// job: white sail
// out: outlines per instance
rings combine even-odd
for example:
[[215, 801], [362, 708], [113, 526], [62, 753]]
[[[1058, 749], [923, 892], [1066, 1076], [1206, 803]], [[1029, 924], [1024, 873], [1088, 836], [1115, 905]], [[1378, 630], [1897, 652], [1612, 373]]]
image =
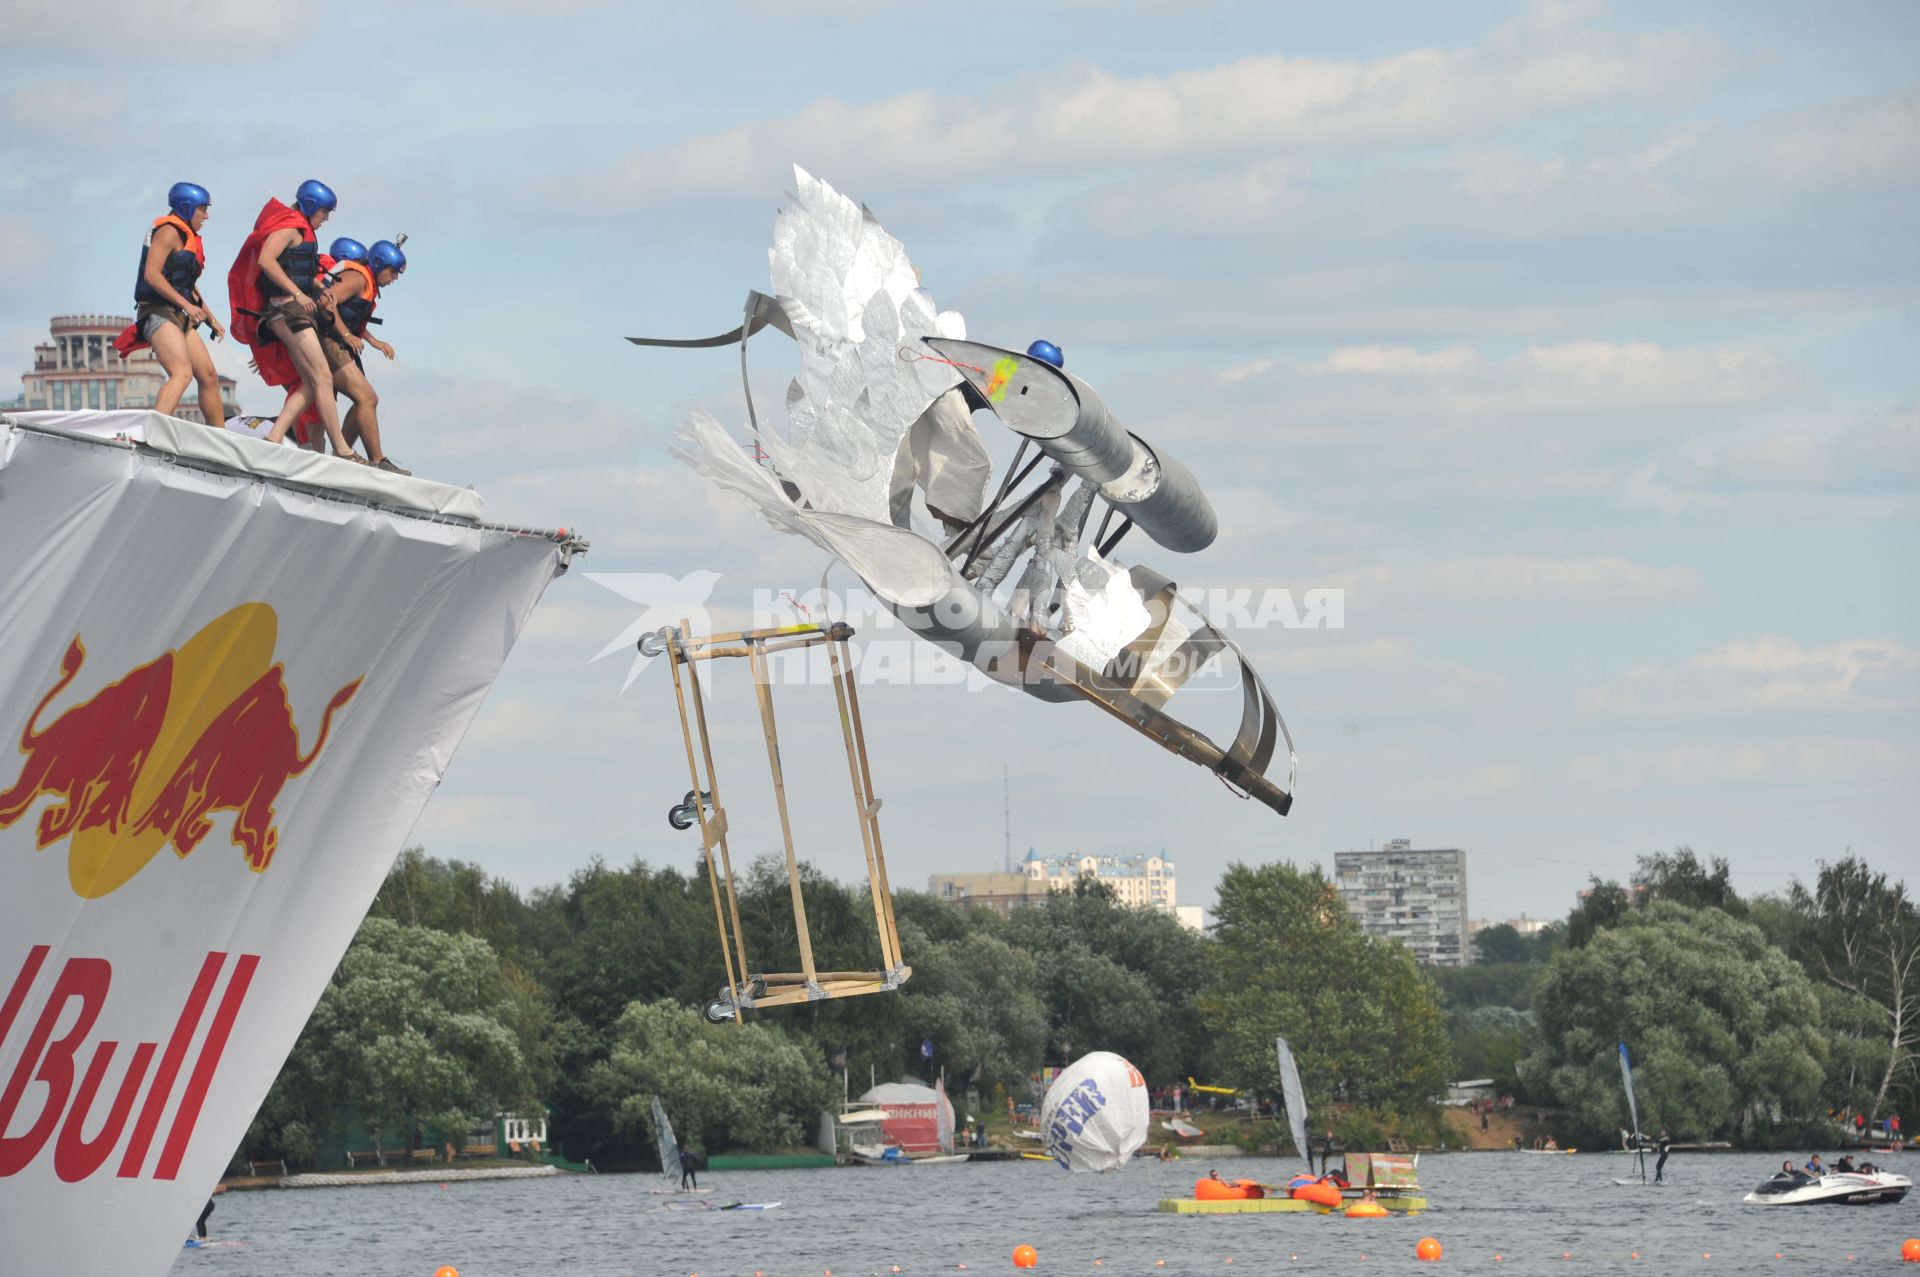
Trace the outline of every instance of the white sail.
[[1632, 1146], [1636, 1153], [1641, 1179], [1645, 1179], [1645, 1162], [1642, 1136], [1637, 1113], [1637, 1102], [1634, 1089], [1632, 1071], [1628, 1049], [1623, 1041], [1617, 1044], [1632, 1131]]
[[1301, 1155], [1311, 1161], [1306, 1132], [1306, 1108], [1303, 1091], [1296, 1064], [1289, 1046], [1284, 1038], [1276, 1038], [1277, 1054], [1283, 1094], [1291, 1134], [1297, 1149]]
[[655, 1094], [650, 1101], [663, 1177], [676, 1181], [680, 1174], [679, 1151], [676, 1137], [665, 1109], [659, 1097]]

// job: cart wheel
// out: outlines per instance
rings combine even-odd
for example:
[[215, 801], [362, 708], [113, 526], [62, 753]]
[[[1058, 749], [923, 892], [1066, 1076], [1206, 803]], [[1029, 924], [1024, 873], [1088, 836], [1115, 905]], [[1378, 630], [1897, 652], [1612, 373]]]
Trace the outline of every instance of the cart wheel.
[[668, 814], [669, 823], [674, 829], [684, 831], [694, 826], [697, 822], [696, 810], [691, 806], [682, 804], [672, 807]]
[[704, 1010], [706, 1018], [713, 1023], [723, 1023], [734, 1018], [737, 1011], [729, 999], [717, 998], [706, 1003]]
[[650, 632], [640, 637], [638, 647], [641, 654], [650, 657], [656, 657], [666, 654], [668, 647], [667, 639], [660, 632]]

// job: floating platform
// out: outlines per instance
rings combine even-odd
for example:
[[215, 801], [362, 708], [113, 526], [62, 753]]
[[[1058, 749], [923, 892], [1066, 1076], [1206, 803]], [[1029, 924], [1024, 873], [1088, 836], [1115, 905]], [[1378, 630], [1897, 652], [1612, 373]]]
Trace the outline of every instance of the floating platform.
[[563, 1174], [556, 1166], [543, 1166], [372, 1172], [345, 1174], [323, 1173], [296, 1174], [278, 1179], [279, 1188], [294, 1189], [409, 1184], [442, 1184], [459, 1181], [547, 1178]]
[[[1324, 1214], [1338, 1213], [1332, 1209], [1319, 1207], [1312, 1203], [1291, 1198], [1269, 1197], [1257, 1199], [1219, 1200], [1203, 1201], [1192, 1198], [1162, 1199], [1158, 1205], [1161, 1212], [1188, 1215], [1215, 1214], [1294, 1213], [1317, 1212]], [[1395, 1212], [1415, 1214], [1428, 1208], [1428, 1199], [1424, 1197], [1380, 1197], [1379, 1204]]]

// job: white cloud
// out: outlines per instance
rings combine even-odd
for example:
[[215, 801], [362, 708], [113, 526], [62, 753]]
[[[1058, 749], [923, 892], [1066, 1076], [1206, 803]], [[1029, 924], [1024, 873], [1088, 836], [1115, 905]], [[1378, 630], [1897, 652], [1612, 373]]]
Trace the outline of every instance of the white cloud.
[[1658, 719], [1766, 712], [1882, 712], [1920, 709], [1920, 653], [1891, 640], [1865, 638], [1812, 647], [1779, 636], [1727, 643], [1678, 666], [1643, 666], [1631, 670], [1611, 686], [1587, 689], [1577, 699], [1582, 712], [1597, 716]]
[[1364, 569], [1342, 582], [1349, 591], [1347, 610], [1350, 624], [1369, 613], [1388, 616], [1396, 609], [1416, 605], [1424, 609], [1443, 602], [1458, 614], [1474, 607], [1535, 608], [1562, 614], [1569, 610], [1608, 610], [1668, 603], [1696, 597], [1700, 589], [1699, 573], [1688, 567], [1657, 567], [1611, 556], [1550, 557], [1526, 555], [1500, 555], [1403, 566], [1384, 566]]
[[1910, 88], [1900, 93], [1829, 105], [1799, 114], [1781, 123], [1777, 132], [1762, 140], [1759, 149], [1765, 172], [1774, 180], [1792, 183], [1877, 182], [1910, 179], [1920, 174], [1920, 90]]
[[1568, 767], [1569, 778], [1581, 787], [1601, 792], [1720, 790], [1760, 786], [1790, 794], [1805, 794], [1832, 788], [1884, 792], [1888, 783], [1909, 784], [1920, 762], [1920, 747], [1911, 742], [1875, 737], [1786, 736], [1755, 740], [1698, 741], [1580, 754]]
[[[568, 183], [592, 198], [556, 201], [559, 206], [617, 215], [673, 200], [714, 195], [760, 195], [795, 161], [851, 190], [888, 180], [949, 183], [959, 175], [990, 174], [1005, 180], [1149, 161], [1272, 152], [1341, 153], [1468, 137], [1522, 119], [1601, 102], [1666, 97], [1697, 80], [1719, 57], [1714, 43], [1693, 32], [1663, 31], [1627, 34], [1536, 15], [1492, 33], [1483, 48], [1414, 49], [1375, 59], [1329, 60], [1268, 55], [1160, 74], [1120, 75], [1096, 66], [1069, 66], [966, 97], [917, 91], [866, 104], [821, 97], [794, 113], [631, 153], [611, 169], [578, 174]], [[1279, 170], [1254, 170], [1255, 183], [1278, 193]]]

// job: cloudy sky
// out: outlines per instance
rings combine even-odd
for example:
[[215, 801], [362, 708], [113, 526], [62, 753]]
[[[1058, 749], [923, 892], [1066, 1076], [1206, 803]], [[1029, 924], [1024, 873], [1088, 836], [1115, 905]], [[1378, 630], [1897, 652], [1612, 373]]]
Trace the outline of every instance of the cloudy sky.
[[[594, 549], [549, 595], [416, 833], [433, 854], [470, 860], [525, 886], [560, 880], [591, 857], [689, 864], [696, 846], [663, 818], [688, 783], [663, 669], [592, 657], [648, 610], [705, 594], [715, 621], [746, 619], [754, 596], [819, 586], [821, 552], [770, 531], [665, 456], [676, 424], [695, 407], [741, 424], [737, 353], [637, 351], [623, 334], [704, 335], [735, 324], [746, 289], [765, 286], [770, 221], [796, 162], [873, 208], [976, 338], [1013, 347], [1048, 336], [1129, 425], [1190, 465], [1223, 513], [1221, 541], [1191, 560], [1125, 545], [1191, 587], [1345, 591], [1344, 628], [1244, 632], [1300, 748], [1299, 803], [1284, 821], [1087, 709], [944, 685], [874, 684], [865, 698], [895, 884], [1001, 862], [1003, 765], [1010, 770], [1014, 854], [1161, 851], [1179, 860], [1183, 901], [1203, 904], [1229, 861], [1314, 860], [1395, 837], [1468, 849], [1474, 915], [1561, 914], [1589, 873], [1624, 877], [1637, 855], [1682, 843], [1730, 859], [1742, 890], [1769, 890], [1848, 849], [1905, 872], [1920, 824], [1920, 534], [1920, 235], [1920, 9], [1908, 3], [1543, 4], [975, 4], [956, 11], [848, 0], [802, 6], [426, 0], [379, 6], [216, 0], [157, 6], [31, 0], [10, 7], [0, 62], [0, 342], [22, 369], [52, 313], [126, 310], [139, 237], [176, 179], [214, 191], [209, 251], [219, 278], [263, 199], [317, 175], [342, 196], [330, 234], [408, 236], [412, 269], [382, 303], [399, 362], [373, 368], [391, 452], [419, 473], [479, 487], [497, 518], [582, 530]], [[828, 693], [798, 686], [780, 695], [803, 854], [848, 881], [862, 874]], [[722, 685], [715, 703], [739, 853], [777, 846], [751, 697]], [[765, 404], [780, 402], [779, 338], [754, 343]], [[277, 402], [225, 351], [249, 410]]]

